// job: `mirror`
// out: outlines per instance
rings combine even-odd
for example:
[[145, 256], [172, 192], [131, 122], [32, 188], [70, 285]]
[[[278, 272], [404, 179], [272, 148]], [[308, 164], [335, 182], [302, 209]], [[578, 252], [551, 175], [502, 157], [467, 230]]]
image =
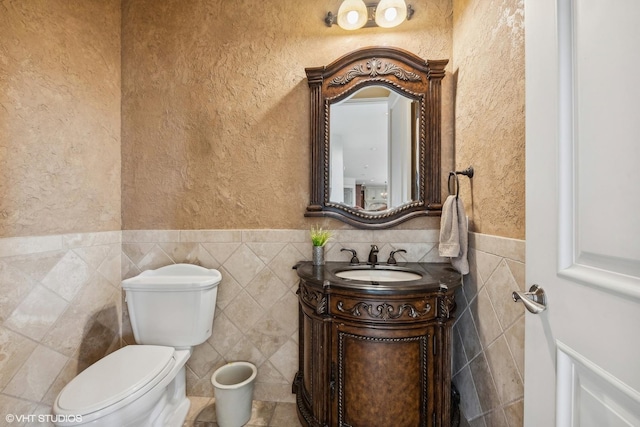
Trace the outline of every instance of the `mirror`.
[[379, 85], [373, 85], [358, 90], [346, 99], [330, 105], [330, 147], [330, 174], [329, 199], [331, 203], [340, 203], [353, 208], [371, 212], [378, 212], [396, 208], [416, 200], [418, 192], [417, 159], [419, 140], [417, 136], [418, 114], [419, 105], [417, 101]]
[[304, 216], [330, 216], [361, 228], [387, 228], [417, 216], [439, 215], [441, 211], [440, 193], [440, 141], [441, 113], [440, 86], [447, 60], [426, 61], [402, 49], [383, 47], [373, 47], [358, 50], [344, 56], [324, 67], [306, 68], [311, 94], [311, 201]]

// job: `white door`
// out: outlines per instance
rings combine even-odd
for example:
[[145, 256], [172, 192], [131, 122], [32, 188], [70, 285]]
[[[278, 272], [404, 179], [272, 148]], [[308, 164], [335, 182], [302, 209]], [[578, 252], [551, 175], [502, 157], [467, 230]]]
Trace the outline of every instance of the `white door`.
[[546, 292], [547, 310], [538, 315], [527, 313], [525, 333], [525, 427], [569, 426], [640, 426], [640, 0], [525, 0], [526, 94], [526, 192], [527, 196], [526, 263], [527, 287], [537, 283]]

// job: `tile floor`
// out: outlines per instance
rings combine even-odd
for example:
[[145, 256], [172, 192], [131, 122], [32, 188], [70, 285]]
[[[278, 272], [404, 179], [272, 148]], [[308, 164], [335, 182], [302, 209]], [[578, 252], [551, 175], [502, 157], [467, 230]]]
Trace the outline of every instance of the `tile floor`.
[[[254, 399], [252, 407], [252, 415], [245, 427], [256, 427], [260, 426], [275, 427], [302, 427], [297, 416], [295, 403], [256, 401]], [[205, 397], [188, 397], [191, 401], [191, 407], [183, 427], [217, 427], [215, 411], [214, 399]]]

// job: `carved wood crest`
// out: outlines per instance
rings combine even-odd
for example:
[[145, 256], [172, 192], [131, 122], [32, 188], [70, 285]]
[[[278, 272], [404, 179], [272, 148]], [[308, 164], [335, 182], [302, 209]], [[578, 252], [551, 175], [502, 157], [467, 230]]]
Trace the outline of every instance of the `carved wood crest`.
[[420, 81], [421, 76], [411, 71], [406, 70], [393, 63], [383, 61], [377, 58], [373, 58], [363, 63], [356, 65], [343, 75], [336, 76], [329, 82], [329, 86], [338, 86], [347, 84], [355, 78], [365, 76], [374, 77], [388, 75], [393, 75], [399, 79], [405, 81]]

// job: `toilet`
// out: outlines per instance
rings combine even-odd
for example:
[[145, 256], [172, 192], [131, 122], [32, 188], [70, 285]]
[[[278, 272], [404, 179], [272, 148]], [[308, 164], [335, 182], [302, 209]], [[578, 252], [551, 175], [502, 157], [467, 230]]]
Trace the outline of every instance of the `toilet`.
[[217, 287], [221, 280], [220, 271], [189, 264], [176, 264], [144, 272], [122, 282], [135, 340], [137, 344], [124, 347], [110, 354], [87, 368], [67, 384], [58, 395], [53, 406], [53, 418], [57, 426], [73, 426], [90, 425], [110, 427], [182, 426], [190, 406], [186, 393], [185, 363], [191, 355], [193, 347], [204, 342], [211, 336], [217, 293]]

